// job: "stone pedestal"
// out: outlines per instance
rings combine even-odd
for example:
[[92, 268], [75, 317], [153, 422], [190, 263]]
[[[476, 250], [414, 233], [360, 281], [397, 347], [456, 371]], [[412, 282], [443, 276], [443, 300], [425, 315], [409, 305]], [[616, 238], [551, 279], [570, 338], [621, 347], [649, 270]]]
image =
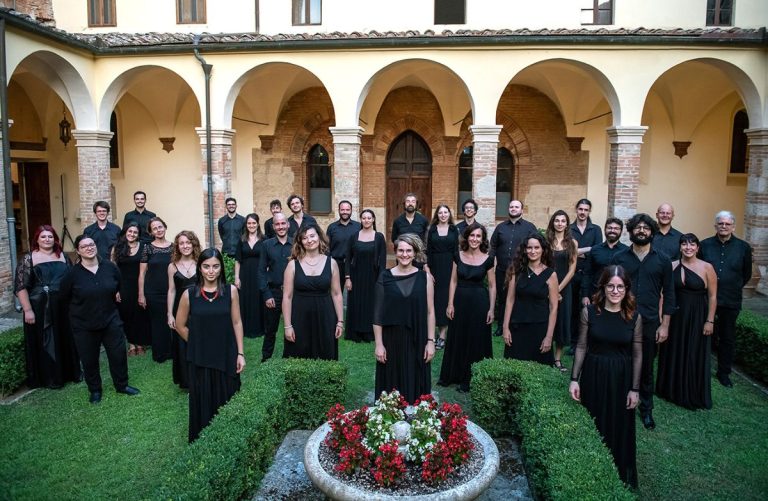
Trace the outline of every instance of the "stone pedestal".
[[490, 234], [495, 224], [496, 186], [499, 132], [503, 129], [501, 125], [473, 125], [469, 127], [473, 137], [472, 195], [479, 207], [476, 217], [477, 221], [486, 226]]
[[608, 139], [610, 146], [608, 193], [608, 208], [607, 212], [609, 217], [616, 217], [625, 221], [637, 212], [639, 183], [640, 179], [640, 157], [643, 137], [648, 128], [644, 126], [620, 126], [607, 129]]
[[364, 130], [362, 127], [328, 127], [333, 137], [334, 149], [334, 158], [333, 173], [334, 185], [333, 189], [334, 199], [334, 211], [341, 200], [347, 200], [351, 202], [353, 207], [353, 214], [359, 213], [362, 208], [360, 204], [360, 153], [361, 137]]
[[111, 187], [110, 154], [110, 141], [113, 135], [112, 131], [86, 130], [73, 130], [72, 132], [77, 150], [78, 166], [79, 204], [80, 232], [93, 221], [93, 203], [100, 200], [106, 201], [113, 207]]
[[768, 296], [768, 129], [749, 129], [745, 131], [748, 138], [748, 179], [745, 208], [744, 235], [746, 240], [752, 246], [754, 263], [753, 276], [756, 282], [756, 291]]
[[232, 169], [232, 140], [236, 131], [232, 129], [211, 129], [211, 175], [212, 185], [214, 234], [210, 236], [208, 220], [209, 216], [208, 194], [207, 149], [206, 130], [203, 126], [195, 129], [200, 138], [201, 146], [202, 188], [202, 201], [204, 208], [205, 246], [220, 248], [221, 242], [216, 228], [218, 219], [226, 214], [225, 200], [231, 193]]

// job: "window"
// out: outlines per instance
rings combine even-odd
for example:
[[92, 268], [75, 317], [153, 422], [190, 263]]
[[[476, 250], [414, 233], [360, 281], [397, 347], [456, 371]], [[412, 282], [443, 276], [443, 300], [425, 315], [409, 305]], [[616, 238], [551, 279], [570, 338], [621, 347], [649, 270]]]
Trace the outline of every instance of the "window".
[[88, 23], [90, 27], [111, 26], [116, 26], [115, 9], [115, 0], [88, 0]]
[[729, 172], [732, 174], [742, 174], [747, 173], [747, 165], [748, 161], [747, 154], [747, 137], [744, 131], [749, 128], [749, 121], [748, 116], [745, 110], [740, 110], [735, 114], [733, 119], [732, 136], [731, 151], [730, 168]]
[[514, 159], [511, 153], [508, 149], [502, 147], [498, 149], [497, 164], [496, 193], [496, 217], [508, 217], [508, 205], [512, 198], [512, 193], [514, 186]]
[[322, 0], [293, 0], [293, 25], [317, 25], [321, 24], [322, 16]]
[[706, 23], [707, 26], [732, 26], [733, 0], [707, 0]]
[[176, 4], [177, 10], [177, 24], [200, 24], [206, 22], [206, 4], [205, 0], [177, 0]]
[[473, 146], [468, 146], [463, 149], [459, 159], [458, 193], [458, 200], [457, 207], [461, 208], [463, 202], [469, 198], [472, 198], [472, 177], [473, 155]]
[[110, 163], [110, 168], [115, 169], [120, 169], [119, 160], [118, 131], [118, 126], [116, 113], [113, 111], [110, 118], [110, 131], [114, 134], [110, 140], [110, 149], [109, 153]]
[[329, 165], [329, 160], [327, 152], [320, 144], [313, 146], [310, 151], [308, 157], [309, 199], [309, 213], [327, 214], [332, 212], [331, 205], [331, 169]]
[[583, 7], [581, 11], [581, 25], [609, 25], [613, 24], [613, 0], [582, 0]]
[[434, 24], [465, 24], [466, 20], [465, 4], [465, 0], [435, 0], [434, 7]]

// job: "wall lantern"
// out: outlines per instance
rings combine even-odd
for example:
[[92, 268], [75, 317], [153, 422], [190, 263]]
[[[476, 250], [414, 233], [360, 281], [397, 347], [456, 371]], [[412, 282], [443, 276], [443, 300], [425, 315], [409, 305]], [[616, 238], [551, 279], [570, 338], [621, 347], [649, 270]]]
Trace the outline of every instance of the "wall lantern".
[[71, 130], [71, 126], [70, 122], [66, 119], [66, 108], [64, 105], [63, 110], [63, 119], [59, 123], [59, 138], [64, 145], [65, 150], [67, 149], [67, 145], [70, 141], [72, 137]]

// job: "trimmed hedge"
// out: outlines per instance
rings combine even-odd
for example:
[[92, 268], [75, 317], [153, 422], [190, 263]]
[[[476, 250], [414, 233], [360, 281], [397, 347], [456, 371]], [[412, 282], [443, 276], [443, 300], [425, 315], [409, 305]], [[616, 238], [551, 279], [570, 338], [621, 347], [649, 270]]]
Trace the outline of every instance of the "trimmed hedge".
[[0, 334], [0, 395], [4, 396], [12, 393], [20, 387], [26, 379], [25, 354], [23, 327], [16, 327]]
[[550, 500], [595, 499], [631, 500], [635, 497], [620, 480], [611, 455], [595, 428], [593, 420], [584, 407], [570, 399], [563, 377], [549, 367], [534, 363], [499, 359], [489, 359], [473, 365], [471, 393], [474, 416], [479, 424], [494, 436], [517, 434], [522, 437], [522, 451], [529, 479], [537, 498]]
[[768, 318], [744, 309], [739, 315], [736, 326], [736, 344], [734, 358], [737, 365], [752, 377], [764, 384], [768, 384]]
[[165, 475], [164, 483], [153, 498], [183, 500], [236, 500], [251, 492], [258, 486], [272, 461], [276, 450], [288, 430], [296, 428], [315, 428], [323, 422], [327, 411], [334, 403], [342, 401], [346, 390], [347, 368], [338, 362], [295, 360], [275, 360], [258, 366], [255, 379], [247, 383], [220, 411], [209, 426], [202, 431], [200, 438], [190, 445]]

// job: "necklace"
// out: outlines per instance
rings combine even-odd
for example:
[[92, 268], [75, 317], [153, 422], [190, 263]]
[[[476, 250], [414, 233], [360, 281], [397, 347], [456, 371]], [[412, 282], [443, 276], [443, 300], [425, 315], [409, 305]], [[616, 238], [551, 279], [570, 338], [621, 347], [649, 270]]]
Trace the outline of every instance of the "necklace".
[[531, 278], [533, 274], [538, 274], [543, 268], [544, 267], [540, 265], [538, 268], [538, 271], [533, 269], [530, 266], [528, 269], [528, 273], [527, 275], [529, 279]]
[[314, 266], [318, 264], [321, 258], [321, 257], [316, 258], [314, 262], [311, 262], [305, 255], [304, 260], [305, 262], [311, 266]]
[[208, 297], [205, 290], [201, 288], [201, 293], [202, 297], [208, 301], [210, 303], [214, 301], [218, 296], [219, 292], [218, 289], [214, 292], [212, 297]]
[[182, 261], [178, 261], [177, 264], [177, 268], [181, 268], [179, 270], [186, 278], [190, 278], [192, 276], [188, 273], [193, 269], [193, 264], [186, 265], [182, 264]]

